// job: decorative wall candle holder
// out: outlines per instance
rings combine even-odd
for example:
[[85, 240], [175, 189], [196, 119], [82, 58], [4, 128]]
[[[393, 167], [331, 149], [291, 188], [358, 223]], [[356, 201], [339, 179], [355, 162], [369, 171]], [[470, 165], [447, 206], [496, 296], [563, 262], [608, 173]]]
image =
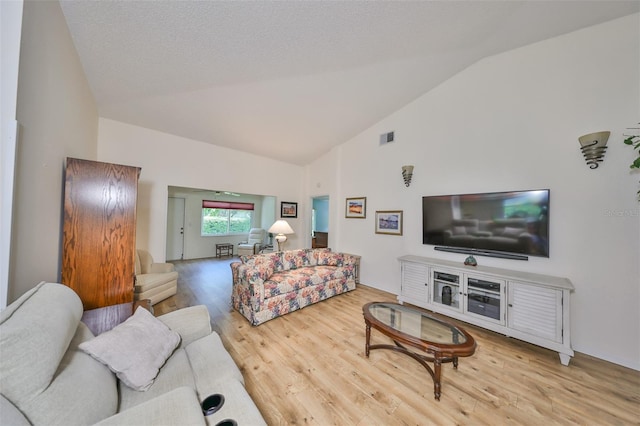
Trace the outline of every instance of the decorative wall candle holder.
[[598, 162], [602, 162], [607, 148], [606, 144], [610, 135], [610, 131], [603, 131], [589, 134], [579, 137], [579, 142], [581, 146], [581, 150], [585, 158], [587, 164], [592, 170], [599, 166]]
[[412, 177], [414, 166], [412, 165], [404, 165], [406, 166], [402, 166], [402, 174], [404, 182], [406, 187], [409, 187], [412, 179]]

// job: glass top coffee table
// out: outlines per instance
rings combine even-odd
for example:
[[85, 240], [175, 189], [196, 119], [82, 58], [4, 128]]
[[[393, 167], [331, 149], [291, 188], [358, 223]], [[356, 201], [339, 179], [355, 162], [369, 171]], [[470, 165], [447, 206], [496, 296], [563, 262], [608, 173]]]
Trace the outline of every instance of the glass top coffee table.
[[[365, 353], [368, 358], [371, 349], [388, 349], [408, 355], [425, 367], [433, 379], [435, 400], [439, 400], [441, 393], [441, 363], [453, 362], [454, 369], [458, 367], [458, 357], [464, 357], [474, 355], [476, 344], [474, 338], [462, 328], [424, 312], [410, 307], [393, 303], [373, 302], [363, 305], [363, 312], [366, 328], [366, 336]], [[370, 345], [371, 327], [392, 339], [395, 345], [385, 344]], [[410, 346], [426, 353], [425, 355], [407, 349], [404, 345]], [[428, 362], [434, 362], [433, 370]]]

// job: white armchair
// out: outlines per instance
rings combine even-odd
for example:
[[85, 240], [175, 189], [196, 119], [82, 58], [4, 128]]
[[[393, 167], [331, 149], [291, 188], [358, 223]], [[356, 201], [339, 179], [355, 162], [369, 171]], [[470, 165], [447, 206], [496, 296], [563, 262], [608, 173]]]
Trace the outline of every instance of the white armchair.
[[140, 249], [136, 250], [135, 275], [134, 300], [139, 300], [150, 299], [152, 305], [157, 303], [171, 296], [176, 294], [178, 274], [175, 270], [174, 265], [170, 263], [155, 263], [149, 252], [145, 250]]
[[248, 240], [242, 242], [238, 244], [238, 255], [252, 255], [258, 253], [264, 241], [266, 233], [265, 229], [259, 228], [252, 228], [249, 233]]

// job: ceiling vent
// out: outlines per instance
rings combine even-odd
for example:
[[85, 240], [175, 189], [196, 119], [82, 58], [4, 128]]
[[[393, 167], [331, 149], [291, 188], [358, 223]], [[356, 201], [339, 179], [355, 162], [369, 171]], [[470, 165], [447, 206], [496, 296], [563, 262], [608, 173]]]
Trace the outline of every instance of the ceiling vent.
[[394, 136], [394, 132], [392, 131], [390, 132], [381, 134], [380, 137], [380, 145], [384, 145], [395, 141]]

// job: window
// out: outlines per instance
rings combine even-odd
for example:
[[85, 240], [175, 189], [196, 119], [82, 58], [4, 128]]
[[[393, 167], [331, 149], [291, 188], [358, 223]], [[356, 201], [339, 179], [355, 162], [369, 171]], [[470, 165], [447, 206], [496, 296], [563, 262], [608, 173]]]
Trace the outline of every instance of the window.
[[249, 232], [251, 228], [254, 207], [254, 203], [247, 203], [203, 200], [202, 209], [201, 236], [213, 236], [235, 234], [245, 234]]

